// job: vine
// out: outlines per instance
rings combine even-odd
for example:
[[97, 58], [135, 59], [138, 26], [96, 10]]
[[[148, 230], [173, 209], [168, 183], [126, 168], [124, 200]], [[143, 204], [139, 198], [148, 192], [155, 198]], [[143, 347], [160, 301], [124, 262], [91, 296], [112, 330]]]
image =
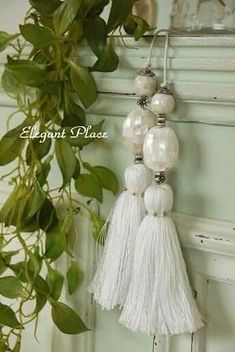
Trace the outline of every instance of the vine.
[[[132, 14], [134, 0], [29, 0], [30, 6], [19, 33], [12, 35], [0, 31], [0, 51], [10, 47], [12, 54], [7, 56], [7, 61], [2, 78], [2, 86], [5, 91], [17, 103], [17, 110], [8, 118], [8, 129], [15, 115], [22, 120], [17, 126], [7, 132], [0, 141], [0, 166], [9, 165], [7, 173], [0, 178], [9, 183], [13, 189], [0, 211], [1, 232], [0, 238], [0, 351], [20, 352], [21, 348], [22, 332], [33, 321], [35, 325], [35, 336], [40, 313], [48, 302], [51, 306], [51, 317], [57, 328], [66, 334], [78, 334], [88, 330], [81, 318], [73, 309], [59, 301], [63, 287], [72, 295], [79, 287], [83, 276], [70, 244], [70, 230], [74, 215], [80, 211], [84, 216], [88, 216], [93, 226], [93, 234], [96, 238], [104, 222], [90, 206], [91, 200], [103, 201], [103, 189], [107, 189], [115, 194], [118, 187], [117, 180], [112, 170], [100, 165], [91, 165], [84, 160], [83, 150], [89, 143], [96, 143], [98, 136], [104, 136], [102, 131], [103, 121], [93, 125], [89, 125], [86, 118], [86, 109], [94, 103], [97, 97], [96, 83], [91, 72], [112, 72], [118, 67], [119, 59], [115, 49], [115, 32], [123, 33], [123, 29], [137, 40], [150, 28], [144, 20]], [[85, 66], [75, 58], [83, 41], [87, 43], [97, 58], [92, 68]], [[56, 159], [63, 181], [59, 188], [53, 189], [49, 181], [52, 159]], [[70, 258], [70, 265], [65, 279], [61, 272], [55, 269], [53, 264], [65, 252]], [[82, 134], [73, 135], [78, 126], [86, 126], [90, 139]], [[65, 214], [58, 216], [57, 209], [62, 203], [66, 208]], [[34, 302], [34, 308], [29, 314], [25, 308], [28, 302]], [[100, 16], [109, 4], [108, 21]], [[13, 300], [13, 304], [2, 304], [3, 297]], [[74, 190], [78, 193], [79, 197], [74, 197]]]

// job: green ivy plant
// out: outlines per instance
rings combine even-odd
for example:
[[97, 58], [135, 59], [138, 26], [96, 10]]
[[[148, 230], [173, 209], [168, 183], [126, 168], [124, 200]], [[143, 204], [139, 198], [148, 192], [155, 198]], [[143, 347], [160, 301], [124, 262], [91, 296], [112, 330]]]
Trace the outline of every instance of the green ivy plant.
[[[83, 150], [89, 143], [96, 143], [95, 134], [102, 131], [103, 121], [91, 126], [94, 138], [86, 138], [81, 135], [71, 139], [71, 129], [76, 126], [88, 126], [86, 119], [86, 110], [97, 98], [96, 84], [92, 72], [112, 72], [118, 67], [119, 59], [115, 49], [115, 40], [114, 33], [125, 31], [137, 40], [150, 28], [144, 20], [132, 14], [134, 0], [29, 0], [30, 6], [23, 24], [19, 26], [19, 33], [12, 35], [0, 31], [0, 52], [10, 46], [12, 54], [8, 56], [2, 79], [2, 86], [6, 93], [16, 101], [17, 109], [10, 117], [17, 114], [21, 119], [21, 123], [6, 133], [0, 141], [0, 166], [9, 165], [10, 171], [1, 177], [12, 185], [12, 191], [0, 211], [1, 232], [0, 237], [0, 352], [8, 351], [17, 352], [21, 350], [22, 332], [30, 322], [35, 322], [35, 335], [40, 313], [47, 303], [51, 305], [51, 317], [57, 328], [66, 334], [79, 334], [88, 330], [78, 313], [59, 300], [64, 287], [71, 295], [78, 289], [83, 277], [70, 244], [70, 230], [74, 214], [79, 211], [88, 216], [93, 225], [93, 236], [97, 236], [104, 222], [90, 206], [92, 199], [103, 202], [103, 189], [107, 189], [115, 194], [118, 187], [117, 180], [112, 170], [100, 165], [91, 165], [84, 160]], [[85, 40], [97, 58], [92, 67], [83, 66], [75, 56], [79, 51], [79, 46]], [[58, 189], [53, 189], [48, 180], [52, 159], [57, 159], [57, 166], [61, 173], [63, 182]], [[72, 260], [66, 276], [54, 268], [53, 264], [64, 252]], [[19, 138], [22, 131], [34, 132], [35, 128], [44, 138], [31, 138], [28, 132], [25, 138]], [[57, 214], [57, 206], [66, 201], [66, 211], [63, 216]], [[66, 137], [51, 139], [48, 134], [54, 135], [66, 130]], [[110, 5], [107, 22], [101, 16], [106, 5]], [[26, 312], [25, 306], [30, 301], [35, 305], [31, 313]], [[12, 301], [8, 304], [2, 302], [4, 297]], [[74, 190], [80, 195], [88, 198], [74, 196]], [[14, 244], [15, 251], [8, 250]]]

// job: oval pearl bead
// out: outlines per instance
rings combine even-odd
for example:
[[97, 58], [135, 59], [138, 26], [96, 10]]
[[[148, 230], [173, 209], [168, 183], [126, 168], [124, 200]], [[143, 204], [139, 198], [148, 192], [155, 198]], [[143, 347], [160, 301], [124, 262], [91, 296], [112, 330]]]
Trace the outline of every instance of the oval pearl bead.
[[154, 77], [138, 74], [134, 81], [135, 92], [137, 96], [148, 96], [148, 97], [152, 96], [157, 89], [157, 82], [156, 77]]
[[144, 141], [143, 150], [145, 164], [151, 169], [157, 172], [160, 171], [167, 171], [173, 168], [178, 158], [179, 150], [179, 144], [178, 139], [174, 131], [169, 127], [164, 127], [156, 126], [151, 128], [147, 134]]
[[135, 154], [143, 154], [143, 148], [144, 138], [149, 129], [155, 125], [155, 115], [149, 110], [144, 110], [140, 108], [136, 108], [129, 113], [123, 123], [123, 127], [122, 131], [123, 131], [124, 142], [132, 149]]
[[161, 114], [166, 114], [171, 113], [174, 109], [175, 105], [175, 101], [174, 97], [170, 94], [160, 93], [162, 92], [158, 92], [153, 96], [151, 104], [151, 108], [154, 113]]

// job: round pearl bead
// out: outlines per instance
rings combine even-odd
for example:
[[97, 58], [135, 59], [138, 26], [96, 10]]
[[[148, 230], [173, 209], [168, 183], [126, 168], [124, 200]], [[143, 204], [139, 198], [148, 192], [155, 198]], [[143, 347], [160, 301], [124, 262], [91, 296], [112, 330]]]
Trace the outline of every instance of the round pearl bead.
[[152, 96], [157, 89], [157, 81], [155, 76], [153, 77], [140, 74], [138, 74], [134, 81], [135, 92], [137, 96]]
[[151, 108], [154, 113], [161, 114], [166, 114], [171, 113], [174, 109], [175, 105], [175, 101], [174, 97], [170, 94], [159, 92], [158, 92], [153, 96], [151, 104]]
[[142, 154], [143, 150], [143, 146], [144, 138], [149, 129], [155, 125], [155, 115], [149, 110], [144, 110], [140, 108], [136, 108], [129, 113], [123, 123], [123, 135], [125, 143], [132, 149], [135, 154]]
[[151, 128], [147, 134], [144, 141], [143, 150], [145, 164], [151, 169], [157, 172], [162, 171], [167, 171], [173, 168], [178, 158], [179, 150], [179, 144], [178, 139], [174, 131], [169, 127], [164, 127], [156, 126]]

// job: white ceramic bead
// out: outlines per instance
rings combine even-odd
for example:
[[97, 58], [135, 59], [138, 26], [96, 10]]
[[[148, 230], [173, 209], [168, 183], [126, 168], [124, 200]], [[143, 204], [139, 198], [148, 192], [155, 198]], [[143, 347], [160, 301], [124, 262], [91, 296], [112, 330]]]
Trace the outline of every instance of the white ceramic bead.
[[155, 125], [155, 115], [149, 110], [145, 110], [140, 108], [136, 108], [129, 113], [123, 123], [123, 132], [124, 142], [132, 149], [135, 154], [143, 154], [143, 146], [144, 138], [149, 129]]
[[163, 126], [165, 127], [158, 126], [154, 126], [156, 127], [151, 128], [147, 134], [144, 141], [143, 150], [145, 164], [151, 169], [157, 172], [160, 171], [167, 171], [173, 168], [178, 158], [179, 150], [179, 144], [178, 139], [174, 131], [169, 127]]
[[154, 113], [161, 114], [166, 114], [170, 113], [174, 110], [175, 104], [175, 100], [172, 94], [163, 93], [159, 91], [153, 96], [151, 104], [151, 108]]
[[156, 76], [147, 76], [143, 74], [138, 74], [134, 81], [135, 91], [136, 95], [139, 96], [148, 96], [148, 97], [152, 96], [157, 89], [157, 83]]

